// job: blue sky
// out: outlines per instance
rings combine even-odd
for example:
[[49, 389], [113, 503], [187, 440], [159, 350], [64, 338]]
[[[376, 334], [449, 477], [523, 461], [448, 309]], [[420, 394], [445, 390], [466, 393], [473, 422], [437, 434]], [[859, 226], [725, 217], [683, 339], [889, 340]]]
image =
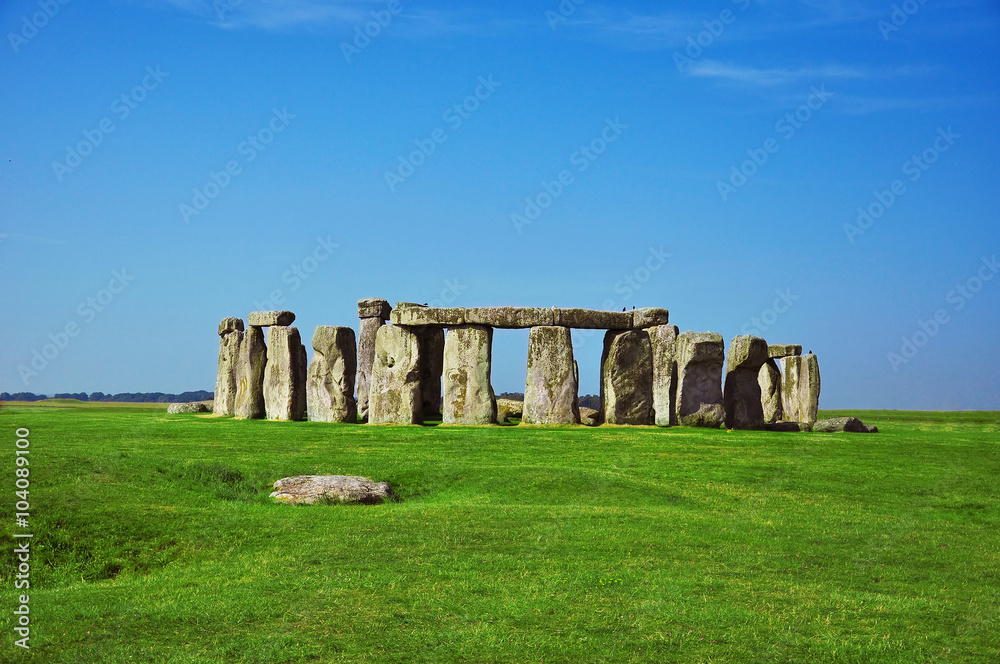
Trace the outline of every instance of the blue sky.
[[[665, 307], [681, 330], [758, 334], [773, 343], [800, 343], [821, 359], [824, 408], [1000, 409], [998, 215], [1000, 208], [1000, 2], [722, 1], [708, 3], [580, 2], [438, 3], [424, 0], [324, 2], [152, 0], [93, 3], [21, 0], [2, 3], [0, 177], [1, 391], [181, 391], [214, 386], [218, 320], [271, 306], [293, 310], [306, 340], [318, 324], [357, 326], [356, 300], [366, 297], [462, 306]], [[496, 391], [523, 390], [527, 334], [498, 330], [493, 350]], [[601, 335], [573, 334], [584, 393], [597, 393]]]

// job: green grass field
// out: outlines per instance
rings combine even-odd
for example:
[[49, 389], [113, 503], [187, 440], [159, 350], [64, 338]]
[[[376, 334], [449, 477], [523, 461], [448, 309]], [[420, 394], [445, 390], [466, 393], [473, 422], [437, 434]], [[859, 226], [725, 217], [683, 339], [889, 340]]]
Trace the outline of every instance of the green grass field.
[[[164, 405], [64, 404], [5, 405], [0, 411], [5, 553], [0, 557], [3, 597], [1, 662], [761, 662], [1000, 662], [1000, 502], [1000, 413], [859, 412], [854, 414], [880, 427], [878, 435], [766, 433], [620, 427], [387, 427], [246, 421], [165, 413]], [[271, 504], [270, 483], [297, 474], [356, 474], [390, 482], [402, 502], [375, 506], [292, 506]], [[30, 428], [31, 650], [14, 647], [14, 574], [15, 444], [18, 427]]]

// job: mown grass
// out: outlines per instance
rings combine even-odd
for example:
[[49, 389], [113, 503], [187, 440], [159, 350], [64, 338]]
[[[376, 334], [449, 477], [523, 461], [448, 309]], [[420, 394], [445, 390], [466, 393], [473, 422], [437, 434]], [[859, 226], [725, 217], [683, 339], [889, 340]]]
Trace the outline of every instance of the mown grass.
[[[4, 638], [0, 661], [95, 662], [1000, 662], [998, 486], [1000, 413], [853, 412], [881, 429], [880, 435], [762, 433], [619, 427], [389, 427], [241, 421], [196, 415], [167, 416], [161, 407], [49, 405], [6, 406], [0, 412], [4, 483], [13, 486], [14, 429], [31, 429], [32, 650], [14, 648], [11, 609], [0, 615]], [[278, 477], [305, 474], [359, 474], [392, 483], [402, 502], [375, 506], [294, 507], [272, 504], [267, 494]], [[13, 554], [0, 558], [5, 605], [13, 607]], [[14, 501], [12, 488], [4, 508], [3, 533], [12, 542]]]

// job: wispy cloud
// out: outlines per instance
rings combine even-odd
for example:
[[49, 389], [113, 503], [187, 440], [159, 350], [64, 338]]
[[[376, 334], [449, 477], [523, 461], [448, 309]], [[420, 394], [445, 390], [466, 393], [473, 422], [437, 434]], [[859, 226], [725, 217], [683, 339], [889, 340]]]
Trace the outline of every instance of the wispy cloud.
[[885, 78], [896, 78], [933, 72], [933, 68], [919, 67], [874, 68], [833, 64], [815, 67], [783, 68], [760, 68], [736, 65], [710, 60], [693, 63], [686, 71], [690, 76], [712, 79], [725, 83], [748, 87], [774, 87], [788, 84], [813, 81], [848, 80], [869, 80]]

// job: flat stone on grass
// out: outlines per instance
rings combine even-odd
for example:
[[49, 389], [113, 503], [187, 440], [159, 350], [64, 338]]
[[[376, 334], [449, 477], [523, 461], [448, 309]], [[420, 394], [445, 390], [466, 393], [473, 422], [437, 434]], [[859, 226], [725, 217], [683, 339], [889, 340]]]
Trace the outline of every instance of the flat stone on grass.
[[304, 475], [280, 479], [272, 485], [276, 490], [269, 495], [277, 501], [293, 504], [316, 504], [347, 503], [378, 504], [388, 500], [399, 500], [387, 482], [378, 483], [366, 477], [335, 475]]

